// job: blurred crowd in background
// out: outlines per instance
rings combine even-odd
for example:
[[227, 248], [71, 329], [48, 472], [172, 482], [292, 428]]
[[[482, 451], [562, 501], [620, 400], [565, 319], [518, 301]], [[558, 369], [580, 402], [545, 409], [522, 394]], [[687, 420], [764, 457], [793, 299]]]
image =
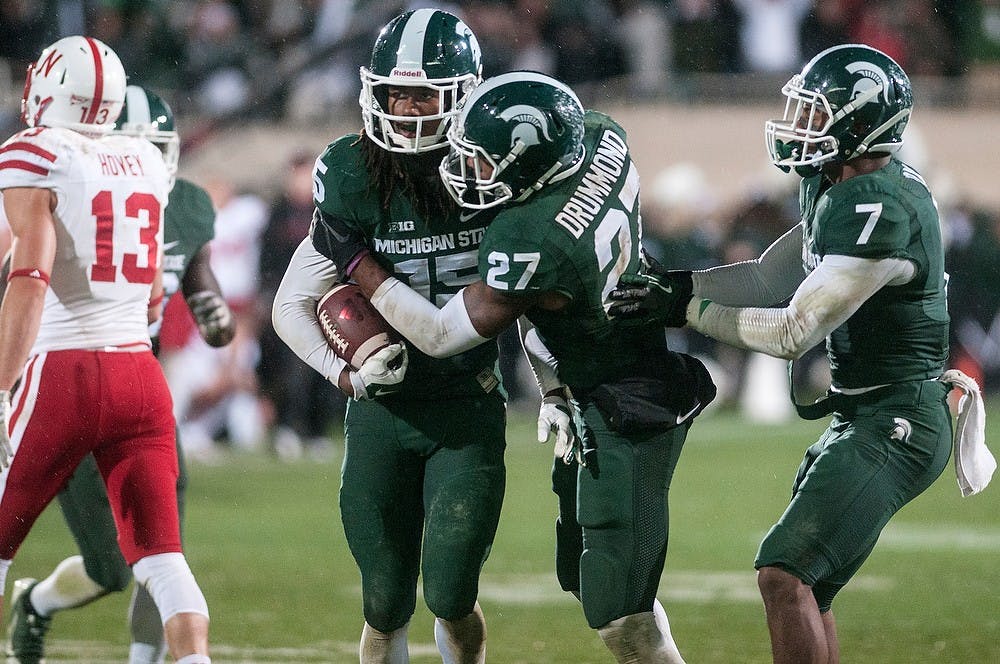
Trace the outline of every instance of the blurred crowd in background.
[[115, 48], [133, 83], [153, 88], [171, 102], [185, 101], [183, 112], [220, 116], [239, 115], [291, 120], [313, 118], [357, 97], [357, 70], [368, 58], [375, 33], [387, 20], [405, 8], [431, 4], [461, 15], [481, 40], [487, 76], [513, 69], [533, 69], [556, 76], [585, 96], [589, 85], [620, 80], [619, 94], [635, 96], [684, 95], [693, 92], [685, 85], [686, 75], [716, 73], [785, 73], [800, 67], [804, 57], [835, 43], [861, 40], [894, 57], [911, 76], [962, 77], [975, 62], [1000, 60], [1000, 2], [996, 0], [465, 0], [429, 3], [371, 0], [0, 0], [0, 58], [8, 64], [0, 74], [15, 83], [43, 46], [66, 34], [90, 34]]
[[[5, 137], [18, 129], [18, 104], [25, 68], [45, 45], [67, 34], [91, 34], [117, 50], [133, 83], [151, 87], [170, 102], [182, 128], [182, 163], [211, 129], [239, 117], [291, 124], [327, 121], [332, 114], [357, 119], [358, 67], [366, 63], [378, 28], [403, 9], [431, 5], [462, 15], [482, 42], [487, 76], [516, 68], [547, 72], [574, 86], [586, 103], [601, 94], [623, 100], [697, 101], [707, 88], [699, 77], [730, 74], [770, 76], [765, 92], [772, 103], [779, 85], [811, 55], [833, 44], [861, 40], [891, 54], [911, 76], [945, 80], [956, 90], [977, 66], [1000, 66], [1000, 0], [471, 0], [431, 3], [378, 0], [168, 0], [0, 0], [0, 129]], [[162, 358], [173, 392], [185, 450], [195, 459], [213, 460], [224, 445], [239, 450], [271, 449], [284, 459], [331, 456], [329, 433], [342, 426], [344, 396], [290, 353], [269, 325], [271, 301], [292, 252], [307, 233], [312, 213], [312, 166], [322, 144], [295, 153], [274, 176], [275, 192], [242, 191], [222, 172], [199, 183], [209, 191], [218, 214], [211, 263], [239, 322], [236, 342], [217, 350], [202, 343], [180, 298], [171, 301], [161, 338]], [[781, 185], [748, 196], [735, 205], [722, 204], [711, 186], [711, 175], [679, 162], [661, 173], [643, 173], [643, 208], [648, 252], [671, 267], [692, 269], [757, 257], [768, 243], [798, 221], [795, 177], [784, 177]], [[1000, 390], [1000, 212], [949, 200], [941, 210], [947, 245], [953, 327], [952, 364], [979, 378], [988, 395]], [[786, 363], [737, 351], [683, 330], [672, 330], [673, 346], [706, 358], [720, 387], [721, 407], [739, 407], [750, 417], [771, 422], [795, 417], [787, 396]], [[513, 407], [536, 408], [537, 394], [513, 333], [501, 337], [504, 367]], [[825, 388], [823, 350], [818, 349], [797, 364], [796, 380], [807, 391]]]

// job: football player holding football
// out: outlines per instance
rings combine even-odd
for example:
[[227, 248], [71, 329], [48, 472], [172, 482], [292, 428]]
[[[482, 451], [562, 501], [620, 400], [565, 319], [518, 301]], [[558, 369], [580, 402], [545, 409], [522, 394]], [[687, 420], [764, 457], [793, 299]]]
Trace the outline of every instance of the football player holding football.
[[[126, 75], [117, 54], [93, 37], [71, 36], [53, 43], [28, 70], [21, 116], [28, 127], [0, 146], [0, 190], [14, 239], [7, 285], [0, 315], [0, 460], [5, 468], [0, 506], [0, 591], [4, 586], [11, 560], [39, 514], [65, 485], [82, 460], [92, 454], [106, 487], [124, 563], [155, 600], [171, 656], [184, 664], [208, 664], [208, 606], [182, 552], [177, 494], [178, 468], [174, 420], [168, 386], [152, 351], [148, 324], [161, 315], [163, 294], [163, 213], [173, 179], [160, 150], [147, 140], [111, 131], [126, 100]], [[26, 586], [22, 586], [11, 634], [44, 630], [45, 619], [27, 606]], [[107, 581], [93, 568], [87, 568], [86, 582]], [[41, 651], [18, 656], [16, 661], [39, 662]], [[83, 514], [76, 523], [84, 525], [91, 515]]]
[[[774, 662], [839, 662], [839, 645], [832, 608], [834, 598], [868, 558], [889, 518], [933, 483], [947, 464], [952, 444], [952, 426], [946, 395], [953, 384], [970, 394], [969, 405], [982, 405], [976, 384], [961, 372], [946, 371], [949, 320], [942, 243], [936, 205], [921, 174], [896, 157], [913, 104], [910, 81], [901, 67], [886, 54], [862, 44], [834, 46], [818, 54], [781, 89], [787, 101], [783, 119], [766, 122], [765, 131], [771, 159], [780, 169], [800, 174], [801, 222], [778, 239], [756, 260], [693, 273], [653, 268], [644, 275], [626, 275], [610, 309], [616, 314], [689, 327], [731, 345], [793, 360], [825, 339], [833, 381], [826, 399], [797, 407], [801, 416], [814, 420], [833, 413], [831, 424], [816, 443], [808, 448], [795, 478], [791, 502], [760, 544], [755, 563], [769, 627]], [[964, 467], [965, 450], [957, 451], [963, 493], [981, 490], [996, 465], [982, 443], [968, 451], [983, 456], [983, 463]]]
[[[59, 505], [82, 554], [64, 559], [48, 577], [39, 581], [29, 578], [15, 580], [5, 653], [11, 660], [24, 664], [37, 661], [44, 655], [44, 640], [54, 612], [85, 605], [109, 593], [125, 590], [133, 575], [118, 549], [115, 526], [107, 495], [93, 455], [86, 455], [58, 497]], [[214, 209], [207, 193], [200, 186], [176, 176], [180, 144], [172, 111], [161, 97], [141, 87], [130, 85], [126, 87], [125, 102], [113, 132], [144, 138], [160, 147], [173, 182], [164, 216], [163, 288], [165, 305], [178, 290], [186, 298], [202, 338], [213, 347], [225, 346], [235, 334], [234, 321], [210, 267], [209, 243], [214, 235]], [[166, 650], [160, 616], [146, 588], [135, 584], [129, 616], [132, 639], [129, 664], [153, 664], [164, 661]], [[177, 482], [178, 509], [182, 518], [187, 477], [181, 446], [177, 446], [179, 472]], [[155, 349], [161, 319], [149, 327]]]
[[407, 662], [407, 629], [415, 607], [418, 576], [422, 576], [425, 603], [435, 616], [435, 638], [444, 663], [484, 661], [486, 626], [477, 601], [479, 575], [494, 539], [505, 488], [505, 395], [497, 367], [497, 344], [485, 345], [447, 359], [435, 359], [396, 343], [382, 349], [354, 370], [327, 343], [317, 319], [316, 304], [345, 273], [315, 248], [336, 241], [326, 230], [334, 218], [372, 242], [373, 256], [384, 268], [417, 288], [425, 302], [444, 303], [475, 277], [478, 250], [487, 223], [484, 217], [462, 214], [437, 177], [437, 167], [447, 149], [446, 133], [461, 100], [481, 82], [481, 51], [474, 33], [456, 16], [441, 10], [419, 9], [396, 17], [379, 32], [368, 67], [360, 69], [363, 132], [342, 137], [330, 144], [316, 161], [314, 233], [305, 239], [292, 258], [274, 299], [273, 324], [280, 337], [305, 361], [351, 397], [345, 418], [346, 453], [339, 496], [343, 527], [362, 579], [364, 625], [359, 649], [362, 663]]
[[603, 301], [624, 271], [639, 268], [641, 232], [638, 173], [631, 159], [624, 130], [609, 116], [584, 109], [571, 89], [551, 77], [531, 72], [510, 72], [485, 81], [466, 101], [447, 135], [451, 150], [439, 168], [445, 184], [470, 218], [489, 224], [479, 247], [478, 278], [445, 304], [421, 298], [413, 286], [385, 271], [359, 236], [338, 219], [328, 219], [328, 234], [343, 241], [319, 246], [366, 291], [377, 309], [423, 353], [442, 358], [479, 348], [524, 314], [532, 328], [521, 332], [527, 351], [538, 355], [549, 375], [536, 375], [543, 398], [539, 419], [539, 434], [556, 422], [554, 412], [572, 413], [575, 449], [555, 459], [552, 485], [559, 498], [556, 565], [560, 586], [579, 597], [586, 618], [619, 662], [683, 662], [656, 594], [664, 565], [668, 538], [667, 491], [688, 430], [696, 414], [714, 397], [715, 389], [705, 368], [694, 358], [669, 351], [662, 328], [654, 324], [631, 325], [607, 319]]

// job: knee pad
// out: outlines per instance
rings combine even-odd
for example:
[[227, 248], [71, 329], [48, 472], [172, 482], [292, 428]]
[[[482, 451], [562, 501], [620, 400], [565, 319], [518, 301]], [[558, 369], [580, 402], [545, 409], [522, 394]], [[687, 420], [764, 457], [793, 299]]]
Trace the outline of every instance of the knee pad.
[[475, 605], [478, 587], [475, 576], [468, 583], [464, 583], [457, 586], [453, 584], [438, 585], [434, 588], [429, 588], [425, 577], [423, 589], [425, 605], [436, 617], [446, 620], [457, 620], [469, 614], [473, 609]]
[[137, 582], [145, 586], [156, 603], [163, 625], [177, 613], [194, 613], [209, 617], [207, 603], [182, 553], [166, 553], [143, 557], [132, 567]]
[[439, 588], [435, 591], [428, 588], [425, 580], [424, 589], [424, 600], [429, 610], [438, 618], [450, 621], [459, 619], [469, 614], [475, 607], [478, 585], [474, 583], [465, 584], [460, 588], [455, 588], [452, 593], [446, 588]]
[[363, 615], [367, 624], [379, 632], [389, 634], [401, 628], [409, 623], [415, 609], [415, 594], [409, 597], [395, 594], [390, 597], [386, 596], [375, 598], [364, 596], [363, 601]]
[[589, 548], [580, 558], [580, 575], [583, 580], [580, 597], [586, 620], [591, 628], [596, 629], [627, 613], [626, 608], [628, 601], [628, 580], [621, 566], [616, 564], [616, 560]]

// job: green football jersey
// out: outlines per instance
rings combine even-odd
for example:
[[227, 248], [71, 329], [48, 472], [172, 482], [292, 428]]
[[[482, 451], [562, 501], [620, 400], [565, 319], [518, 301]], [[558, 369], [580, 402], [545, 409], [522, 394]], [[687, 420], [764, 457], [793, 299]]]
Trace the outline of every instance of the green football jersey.
[[[461, 213], [457, 205], [446, 205], [435, 219], [425, 219], [417, 210], [409, 197], [396, 186], [386, 206], [369, 177], [357, 135], [347, 135], [330, 144], [318, 160], [314, 177], [315, 205], [326, 214], [342, 219], [366, 237], [376, 259], [388, 271], [440, 308], [463, 287], [476, 281], [478, 251], [490, 215]], [[409, 364], [398, 398], [427, 400], [451, 396], [475, 395], [501, 388], [497, 343], [487, 343], [451, 358], [433, 359], [408, 344]], [[439, 185], [438, 174], [433, 172], [434, 185]], [[324, 232], [317, 226], [313, 232]]]
[[[168, 197], [168, 202], [164, 215], [164, 245], [163, 268], [164, 308], [172, 296], [180, 290], [182, 279], [191, 261], [201, 248], [214, 238], [215, 211], [209, 196], [202, 188], [189, 181], [177, 177], [175, 184]], [[162, 318], [152, 324], [149, 329], [151, 337], [157, 337], [162, 323]]]
[[801, 183], [800, 200], [804, 223], [804, 258], [806, 271], [812, 270], [825, 255], [841, 255], [872, 259], [899, 258], [911, 261], [916, 267], [916, 275], [907, 285], [883, 287], [828, 337], [827, 344], [834, 385], [849, 388], [931, 378], [940, 375], [947, 359], [949, 328], [943, 246], [936, 204], [923, 179], [912, 167], [893, 159], [885, 168], [823, 188], [822, 175], [806, 179]]
[[570, 298], [567, 306], [557, 311], [534, 307], [526, 313], [556, 359], [561, 379], [581, 394], [602, 383], [643, 372], [646, 356], [642, 349], [651, 344], [663, 345], [663, 328], [609, 320], [603, 303], [623, 272], [639, 270], [641, 231], [638, 172], [629, 155], [625, 131], [608, 116], [589, 110], [585, 116], [585, 156], [579, 169], [569, 178], [547, 185], [521, 205], [506, 205], [493, 219], [480, 248], [479, 271], [486, 285], [512, 295], [554, 291]]
[[202, 188], [189, 181], [178, 178], [169, 195], [164, 218], [164, 294], [166, 300], [179, 290], [181, 281], [189, 263], [202, 247], [214, 238], [215, 211], [209, 196]]

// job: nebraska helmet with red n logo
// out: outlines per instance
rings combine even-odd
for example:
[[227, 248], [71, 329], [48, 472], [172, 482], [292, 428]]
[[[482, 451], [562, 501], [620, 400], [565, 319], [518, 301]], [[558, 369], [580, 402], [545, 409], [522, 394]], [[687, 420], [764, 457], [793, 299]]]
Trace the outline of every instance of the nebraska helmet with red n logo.
[[37, 61], [29, 65], [21, 107], [21, 119], [28, 126], [65, 127], [88, 134], [109, 132], [120, 114], [125, 99], [126, 77], [124, 69], [118, 56], [110, 47], [97, 39], [81, 36], [70, 36], [59, 40], [43, 50]]

